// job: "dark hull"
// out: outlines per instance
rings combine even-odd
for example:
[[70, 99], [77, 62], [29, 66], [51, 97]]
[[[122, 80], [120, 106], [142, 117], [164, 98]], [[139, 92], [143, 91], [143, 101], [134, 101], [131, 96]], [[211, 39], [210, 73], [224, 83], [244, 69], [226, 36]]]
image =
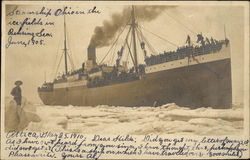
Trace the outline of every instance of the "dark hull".
[[185, 106], [193, 108], [202, 107], [225, 108], [229, 108], [232, 103], [231, 70], [231, 65], [230, 58], [227, 59], [211, 62], [204, 64], [199, 64], [163, 71], [147, 74], [145, 74], [143, 78], [139, 80], [95, 88], [79, 87], [74, 87], [65, 89], [55, 89], [51, 92], [39, 92], [39, 95], [44, 104], [49, 105], [66, 105], [87, 106], [104, 105], [127, 106], [152, 106], [153, 104], [160, 105], [168, 103], [175, 103], [180, 106]]

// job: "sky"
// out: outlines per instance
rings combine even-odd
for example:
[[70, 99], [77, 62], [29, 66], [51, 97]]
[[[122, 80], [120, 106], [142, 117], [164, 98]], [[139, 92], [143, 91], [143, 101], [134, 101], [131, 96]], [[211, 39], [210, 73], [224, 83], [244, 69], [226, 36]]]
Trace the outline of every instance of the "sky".
[[[171, 7], [166, 9], [162, 12], [154, 19], [150, 21], [139, 22], [139, 24], [149, 31], [144, 30], [144, 35], [157, 52], [172, 50], [176, 50], [176, 46], [184, 46], [187, 35], [190, 35], [191, 39], [195, 41], [197, 33], [201, 33], [205, 36], [214, 38], [220, 40], [226, 37], [230, 40], [231, 46], [231, 51], [233, 99], [233, 103], [243, 102], [244, 50], [244, 8], [241, 6], [221, 6], [212, 5], [206, 6], [175, 5], [175, 7]], [[55, 77], [55, 71], [59, 62], [60, 57], [63, 52], [63, 16], [50, 16], [46, 17], [44, 16], [36, 16], [36, 18], [42, 18], [43, 21], [50, 21], [55, 23], [45, 28], [47, 32], [52, 33], [53, 37], [49, 37], [45, 38], [45, 45], [29, 46], [25, 47], [18, 45], [13, 45], [5, 49], [4, 56], [5, 63], [2, 63], [4, 70], [5, 90], [5, 96], [8, 96], [16, 80], [23, 80], [22, 88], [23, 96], [31, 101], [41, 103], [37, 93], [37, 88], [42, 85], [46, 76], [46, 81], [52, 81]], [[87, 60], [87, 48], [96, 26], [102, 26], [105, 21], [110, 21], [113, 13], [121, 13], [124, 8], [129, 6], [116, 3], [112, 4], [108, 2], [100, 4], [87, 3], [81, 4], [72, 3], [67, 5], [72, 10], [82, 10], [86, 11], [94, 6], [102, 13], [98, 14], [92, 14], [74, 15], [66, 16], [67, 47], [74, 63], [75, 68], [80, 68], [82, 63]], [[11, 5], [6, 5], [6, 15], [16, 7], [23, 11], [33, 11], [40, 10], [43, 6], [52, 10], [52, 12], [59, 8], [63, 8], [64, 4], [59, 4]], [[17, 29], [20, 26], [13, 26], [7, 24], [11, 21], [21, 21], [26, 18], [34, 18], [34, 15], [16, 15], [12, 16], [5, 16], [5, 44], [7, 41], [9, 28], [13, 28]], [[107, 52], [109, 47], [97, 48], [97, 62], [100, 62]], [[42, 26], [28, 26], [26, 30], [33, 31], [41, 30]], [[151, 34], [147, 31], [153, 32], [176, 45], [173, 45]], [[13, 39], [23, 40], [27, 40], [27, 36], [24, 39], [19, 36], [13, 36]], [[62, 63], [59, 67], [59, 72], [63, 73], [63, 67]], [[142, 53], [139, 58], [139, 62], [143, 63]], [[109, 55], [106, 60], [110, 62], [112, 55]], [[117, 44], [122, 44], [122, 39]], [[124, 30], [123, 36], [126, 34]]]

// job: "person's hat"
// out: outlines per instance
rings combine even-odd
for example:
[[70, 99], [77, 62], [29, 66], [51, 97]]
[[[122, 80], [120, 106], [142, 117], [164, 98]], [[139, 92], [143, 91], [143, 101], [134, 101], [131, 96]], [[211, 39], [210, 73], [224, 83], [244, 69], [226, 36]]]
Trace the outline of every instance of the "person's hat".
[[23, 83], [23, 82], [19, 80], [15, 82], [15, 85], [22, 85]]

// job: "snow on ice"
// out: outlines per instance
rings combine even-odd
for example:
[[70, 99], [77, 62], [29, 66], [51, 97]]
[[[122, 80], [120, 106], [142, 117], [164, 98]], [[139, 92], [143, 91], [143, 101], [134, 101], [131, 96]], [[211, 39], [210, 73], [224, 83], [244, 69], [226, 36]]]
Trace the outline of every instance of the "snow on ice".
[[[133, 107], [113, 106], [101, 105], [93, 107], [89, 106], [57, 106], [33, 105], [30, 103], [25, 103], [23, 109], [24, 112], [21, 117], [24, 118], [23, 124], [19, 128], [21, 130], [25, 129], [31, 131], [49, 131], [60, 132], [62, 131], [67, 132], [91, 134], [97, 133], [108, 134], [127, 134], [142, 135], [151, 133], [156, 134], [202, 135], [235, 135], [243, 133], [243, 105], [236, 105], [231, 108], [233, 109], [218, 109], [206, 108], [190, 109], [185, 107], [181, 107], [173, 103], [168, 104], [158, 107]], [[14, 115], [16, 109], [13, 105], [13, 101], [6, 101], [5, 116], [5, 120], [6, 130], [10, 130], [11, 127], [16, 127]]]

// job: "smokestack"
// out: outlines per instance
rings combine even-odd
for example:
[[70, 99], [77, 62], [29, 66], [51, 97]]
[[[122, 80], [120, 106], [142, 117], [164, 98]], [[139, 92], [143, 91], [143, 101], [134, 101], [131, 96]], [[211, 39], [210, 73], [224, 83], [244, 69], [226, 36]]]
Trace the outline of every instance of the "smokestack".
[[94, 63], [92, 64], [96, 64], [96, 48], [94, 47], [89, 46], [87, 50], [88, 60], [90, 60]]

